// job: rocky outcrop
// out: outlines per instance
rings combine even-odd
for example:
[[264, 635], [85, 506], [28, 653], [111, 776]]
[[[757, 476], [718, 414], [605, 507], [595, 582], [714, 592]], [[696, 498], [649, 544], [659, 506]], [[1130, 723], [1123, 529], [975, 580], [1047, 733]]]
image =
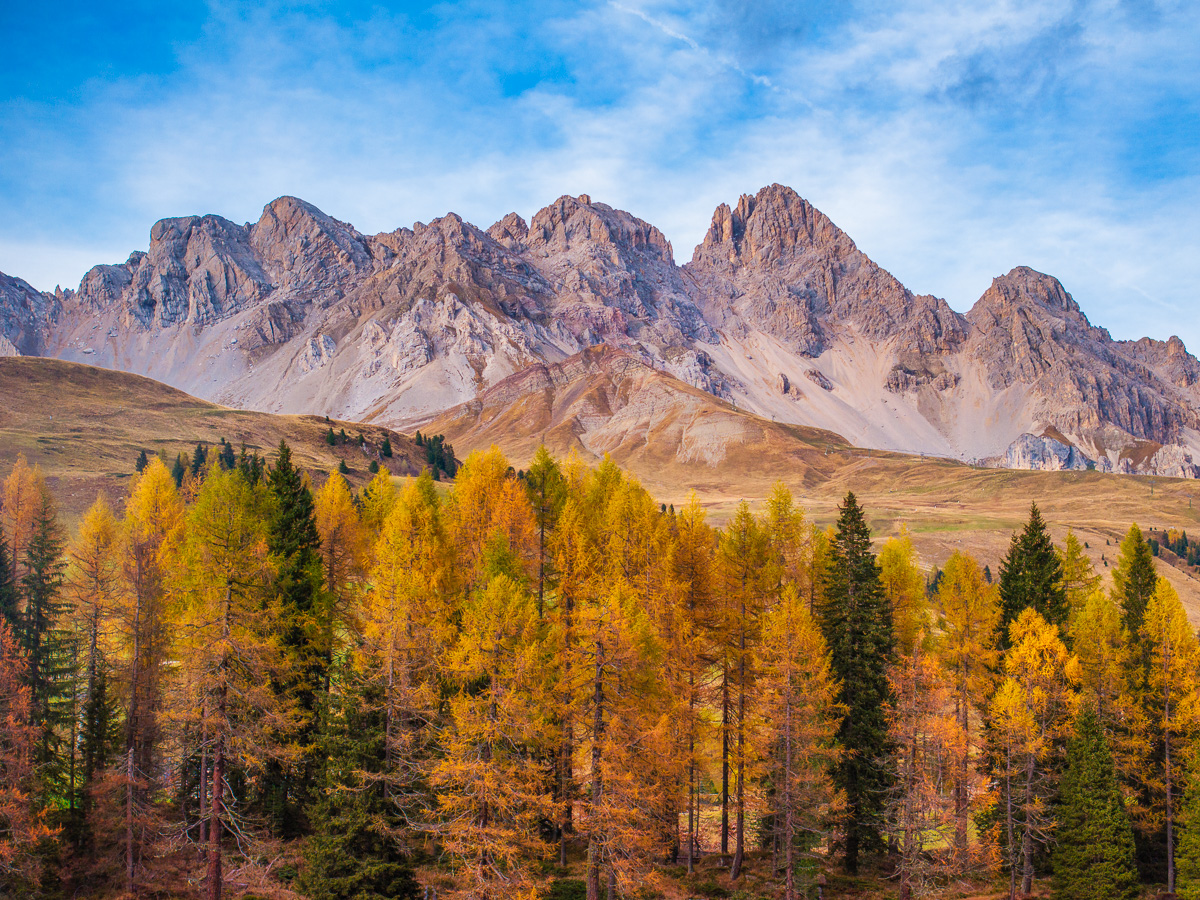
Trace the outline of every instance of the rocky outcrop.
[[[147, 249], [88, 271], [77, 289], [41, 294], [19, 279], [0, 275], [0, 353], [51, 355], [138, 372], [224, 404], [274, 411], [315, 412], [405, 426], [421, 424], [496, 387], [533, 392], [559, 388], [538, 380], [568, 358], [599, 365], [588, 349], [602, 345], [620, 353], [600, 367], [631, 365], [666, 374], [759, 416], [838, 432], [859, 445], [1040, 468], [1080, 468], [1195, 476], [1200, 455], [1200, 365], [1178, 339], [1119, 341], [1092, 324], [1058, 280], [1022, 266], [996, 279], [965, 316], [940, 299], [912, 292], [867, 256], [827, 217], [788, 187], [772, 185], [716, 209], [707, 234], [686, 265], [676, 266], [671, 244], [655, 226], [585, 195], [561, 197], [526, 220], [512, 212], [484, 231], [454, 214], [369, 236], [294, 197], [269, 202], [256, 223], [240, 225], [214, 215], [162, 219], [151, 228]], [[610, 372], [609, 385], [633, 383]]]
[[5, 355], [38, 355], [42, 352], [45, 336], [58, 314], [60, 301], [52, 295], [43, 295], [22, 279], [0, 273], [0, 338], [4, 338]]
[[1048, 435], [1038, 436], [1025, 432], [1009, 446], [1000, 462], [1001, 467], [1050, 471], [1077, 470], [1096, 469], [1096, 463], [1084, 455], [1074, 445], [1065, 444]]

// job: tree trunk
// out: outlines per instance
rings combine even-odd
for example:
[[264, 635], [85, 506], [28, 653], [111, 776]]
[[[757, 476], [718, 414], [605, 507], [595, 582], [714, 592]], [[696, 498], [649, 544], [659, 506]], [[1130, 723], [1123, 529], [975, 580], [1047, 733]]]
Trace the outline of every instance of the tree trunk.
[[604, 701], [602, 649], [598, 645], [596, 649], [593, 694], [593, 730], [591, 754], [591, 825], [589, 839], [587, 867], [587, 900], [600, 900], [600, 836], [595, 816], [602, 799], [601, 764], [601, 743], [604, 732]]
[[1031, 893], [1034, 872], [1033, 867], [1033, 841], [1031, 816], [1033, 807], [1033, 782], [1035, 771], [1035, 759], [1032, 753], [1028, 753], [1025, 778], [1024, 795], [1025, 825], [1022, 836], [1022, 857], [1023, 861], [1021, 890], [1023, 894], [1027, 895]]
[[1174, 894], [1176, 877], [1175, 864], [1172, 766], [1171, 753], [1170, 682], [1165, 682], [1164, 694], [1165, 744], [1165, 771], [1167, 866], [1167, 894]]
[[728, 678], [728, 668], [723, 665], [722, 674], [722, 780], [720, 842], [722, 864], [727, 864], [729, 849], [729, 751], [730, 702]]
[[746, 700], [746, 635], [745, 620], [746, 612], [744, 602], [742, 608], [742, 627], [740, 637], [737, 755], [736, 812], [736, 845], [735, 854], [731, 868], [730, 877], [735, 880], [740, 876], [744, 858], [745, 792], [745, 722]]
[[795, 823], [792, 794], [793, 774], [793, 744], [792, 701], [789, 680], [789, 687], [785, 702], [785, 734], [783, 788], [783, 806], [784, 818], [783, 839], [785, 843], [784, 854], [786, 871], [785, 876], [785, 900], [796, 900], [795, 873]]
[[[223, 884], [221, 849], [223, 793], [223, 784], [225, 763], [224, 750], [224, 735], [218, 735], [215, 743], [213, 773], [212, 794], [209, 823], [209, 854], [207, 876], [207, 900], [221, 900]], [[222, 687], [220, 694], [218, 709], [218, 715], [223, 717], [225, 710], [225, 695]]]

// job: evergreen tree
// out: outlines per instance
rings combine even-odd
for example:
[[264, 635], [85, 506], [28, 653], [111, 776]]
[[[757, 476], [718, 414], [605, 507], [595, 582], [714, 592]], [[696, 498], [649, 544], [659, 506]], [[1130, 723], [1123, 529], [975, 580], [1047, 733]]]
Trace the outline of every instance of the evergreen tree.
[[28, 661], [27, 678], [31, 694], [31, 721], [42, 725], [35, 747], [35, 760], [46, 781], [55, 781], [62, 761], [58, 753], [61, 737], [57, 730], [66, 718], [65, 700], [69, 687], [72, 655], [70, 635], [59, 626], [65, 606], [61, 596], [65, 566], [63, 551], [64, 544], [51, 497], [44, 487], [34, 515], [31, 537], [26, 553], [27, 572], [21, 580], [26, 609], [22, 618], [22, 641]]
[[393, 455], [393, 451], [389, 436], [385, 436], [381, 449], [381, 455], [386, 458], [391, 458]]
[[171, 470], [171, 474], [177, 489], [182, 486], [183, 479], [187, 472], [189, 462], [185, 460], [184, 454], [178, 454]]
[[199, 477], [207, 462], [207, 449], [203, 444], [198, 443], [194, 452], [190, 468], [190, 473], [193, 478]]
[[149, 461], [145, 449], [142, 448], [135, 463], [135, 468], [138, 473], [141, 473], [145, 468]]
[[1157, 580], [1152, 553], [1138, 525], [1134, 522], [1121, 543], [1118, 561], [1113, 573], [1113, 596], [1122, 609], [1122, 623], [1130, 636], [1136, 640], [1140, 633], [1147, 605], [1154, 592]]
[[845, 865], [852, 874], [857, 871], [860, 852], [881, 849], [884, 806], [891, 779], [886, 758], [889, 751], [888, 718], [893, 699], [887, 671], [894, 658], [894, 637], [890, 607], [881, 585], [879, 569], [870, 547], [870, 530], [852, 491], [843, 501], [831, 549], [824, 599], [819, 613], [830, 656], [834, 676], [841, 685], [836, 701], [847, 710], [837, 734], [844, 753], [833, 769], [834, 784], [845, 794]]
[[1054, 900], [1089, 900], [1100, 897], [1110, 900], [1132, 900], [1137, 892], [1133, 834], [1114, 769], [1113, 759], [1096, 711], [1088, 704], [1077, 719], [1074, 736], [1068, 742], [1065, 771], [1060, 786], [1057, 815], [1056, 844], [1052, 855]]
[[325, 442], [330, 446], [334, 446], [337, 442], [337, 438], [331, 426], [327, 431], [325, 438]]
[[274, 501], [268, 526], [267, 546], [276, 567], [274, 590], [280, 605], [282, 643], [295, 665], [291, 683], [280, 688], [293, 694], [302, 722], [297, 738], [303, 758], [293, 778], [274, 763], [267, 782], [265, 799], [270, 814], [281, 833], [296, 834], [303, 803], [312, 784], [311, 753], [319, 701], [330, 660], [328, 617], [332, 615], [328, 596], [323, 589], [323, 573], [313, 495], [302, 472], [293, 465], [289, 446], [282, 439], [275, 464], [268, 473], [267, 483]]
[[1200, 900], [1200, 741], [1193, 741], [1189, 756], [1186, 781], [1180, 808], [1180, 828], [1176, 852], [1177, 874], [1176, 890], [1180, 900]]
[[7, 538], [2, 529], [0, 529], [0, 624], [6, 624], [16, 632], [19, 626], [19, 612], [17, 586], [15, 580], [15, 563], [10, 554]]
[[222, 447], [218, 458], [222, 469], [226, 471], [232, 470], [238, 463], [233, 451], [232, 445], [223, 438], [221, 441]]
[[339, 474], [346, 475], [350, 473], [350, 470], [345, 461], [346, 460], [340, 460], [337, 470]]
[[1009, 645], [1009, 627], [1025, 608], [1033, 608], [1046, 621], [1055, 626], [1065, 626], [1068, 619], [1068, 606], [1062, 583], [1063, 573], [1061, 562], [1035, 502], [1031, 507], [1029, 520], [1020, 534], [1013, 534], [1008, 553], [1001, 563], [999, 585], [1001, 600], [1001, 646], [1006, 649]]
[[297, 886], [310, 900], [416, 900], [421, 893], [404, 850], [403, 822], [388, 794], [384, 707], [376, 684], [353, 679], [344, 693], [330, 696], [331, 704], [319, 742], [319, 757], [324, 761], [316, 800], [307, 811], [314, 832], [305, 848], [306, 866]]

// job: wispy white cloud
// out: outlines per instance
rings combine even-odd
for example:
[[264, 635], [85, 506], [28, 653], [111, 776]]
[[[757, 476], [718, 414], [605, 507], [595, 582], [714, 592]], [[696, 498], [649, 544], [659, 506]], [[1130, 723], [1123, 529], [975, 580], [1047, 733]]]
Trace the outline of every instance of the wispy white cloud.
[[671, 238], [681, 262], [702, 237], [714, 206], [774, 181], [790, 184], [825, 211], [871, 255], [916, 291], [937, 293], [964, 310], [997, 274], [1022, 263], [1059, 275], [1093, 319], [1121, 337], [1177, 332], [1200, 350], [1200, 328], [1187, 315], [1200, 279], [1200, 106], [1193, 88], [1200, 71], [1200, 13], [1180, 0], [1135, 5], [1113, 0], [770, 4], [765, 18], [739, 3], [684, 4], [673, 0], [601, 0], [582, 6], [440, 6], [405, 16], [367, 8], [360, 16], [215, 5], [200, 37], [177, 48], [175, 69], [92, 80], [70, 102], [0, 101], [0, 268], [45, 287], [77, 282], [87, 262], [113, 261], [146, 244], [149, 224], [160, 216], [213, 211], [243, 222], [279, 193], [297, 194], [366, 231], [387, 230], [454, 210], [484, 227], [513, 208], [527, 216], [561, 193], [587, 193], [656, 223]]

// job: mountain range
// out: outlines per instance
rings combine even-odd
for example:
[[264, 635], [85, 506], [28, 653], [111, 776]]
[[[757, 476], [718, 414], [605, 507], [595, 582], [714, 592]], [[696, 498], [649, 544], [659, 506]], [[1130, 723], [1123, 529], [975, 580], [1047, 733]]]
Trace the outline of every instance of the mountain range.
[[788, 187], [772, 185], [715, 210], [707, 235], [682, 267], [664, 235], [655, 226], [586, 196], [561, 197], [526, 221], [513, 212], [484, 230], [454, 215], [370, 236], [294, 197], [268, 203], [257, 222], [240, 225], [215, 215], [162, 219], [151, 227], [149, 247], [118, 264], [94, 266], [75, 289], [41, 293], [19, 278], [0, 273], [0, 355], [48, 356], [141, 374], [226, 406], [273, 412], [311, 413], [405, 429], [435, 427], [464, 448], [501, 438], [516, 450], [548, 438], [592, 454], [635, 448], [667, 464], [714, 464], [770, 440], [771, 426], [805, 426], [837, 434], [853, 445], [1019, 468], [1084, 469], [1195, 478], [1200, 469], [1200, 365], [1179, 339], [1119, 341], [1092, 323], [1057, 279], [1021, 266], [995, 279], [967, 314], [956, 313], [943, 299], [914, 293], [869, 258], [831, 220]]

